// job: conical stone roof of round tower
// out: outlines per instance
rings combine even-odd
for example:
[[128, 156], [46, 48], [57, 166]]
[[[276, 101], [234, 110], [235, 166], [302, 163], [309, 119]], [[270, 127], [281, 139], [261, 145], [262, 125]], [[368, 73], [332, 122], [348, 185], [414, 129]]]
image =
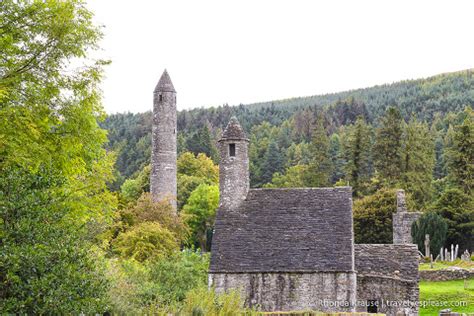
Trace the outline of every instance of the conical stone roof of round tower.
[[225, 129], [222, 135], [221, 140], [244, 140], [248, 141], [248, 139], [243, 129], [239, 123], [236, 117], [232, 117]]
[[154, 91], [157, 92], [176, 92], [176, 90], [175, 90], [172, 82], [168, 73], [166, 69], [165, 69], [159, 81], [156, 86]]

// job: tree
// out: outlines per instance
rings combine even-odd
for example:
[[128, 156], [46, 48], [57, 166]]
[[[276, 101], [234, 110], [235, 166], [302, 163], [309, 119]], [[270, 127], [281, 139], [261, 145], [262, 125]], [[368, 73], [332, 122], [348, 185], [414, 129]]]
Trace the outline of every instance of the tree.
[[271, 182], [273, 174], [279, 172], [283, 171], [283, 157], [275, 141], [271, 141], [267, 149], [262, 166], [261, 180], [263, 183], [267, 183]]
[[417, 204], [419, 208], [423, 208], [427, 203], [431, 201], [432, 191], [433, 172], [435, 163], [435, 150], [432, 136], [427, 124], [418, 122], [413, 116], [406, 126], [403, 136], [403, 146], [402, 155], [403, 167], [402, 182], [405, 189], [410, 193], [412, 198]]
[[474, 249], [474, 199], [470, 196], [466, 194], [461, 190], [457, 188], [451, 188], [447, 187], [431, 207], [431, 209], [441, 215], [448, 225], [447, 237], [446, 241], [448, 245], [453, 244], [459, 244], [461, 249]]
[[403, 120], [399, 110], [394, 107], [390, 107], [382, 118], [379, 129], [377, 127], [374, 148], [375, 168], [381, 176], [384, 182], [390, 185], [394, 184], [400, 180], [402, 169], [402, 124]]
[[445, 246], [446, 237], [448, 226], [445, 220], [441, 216], [434, 212], [425, 212], [417, 221], [413, 222], [411, 229], [411, 233], [414, 243], [418, 245], [418, 249], [423, 253], [425, 252], [425, 236], [427, 233], [430, 237], [430, 252], [435, 258], [439, 253], [441, 247]]
[[207, 238], [214, 224], [215, 216], [219, 201], [219, 189], [217, 185], [200, 184], [193, 192], [189, 198], [187, 204], [183, 207], [182, 214], [184, 220], [190, 228], [194, 240], [199, 246], [202, 251], [206, 251], [210, 250], [210, 240]]
[[396, 210], [396, 195], [395, 190], [384, 188], [373, 194], [354, 201], [354, 229], [355, 243], [363, 243], [390, 244], [393, 242], [392, 227], [392, 215]]
[[180, 211], [186, 203], [192, 192], [201, 184], [206, 184], [211, 185], [218, 184], [219, 175], [218, 170], [219, 172], [218, 166], [214, 164], [212, 160], [203, 154], [198, 154], [196, 158], [192, 153], [188, 152], [181, 155], [178, 159], [178, 208]]
[[461, 124], [455, 125], [452, 137], [452, 144], [448, 148], [446, 155], [447, 155], [448, 170], [450, 181], [463, 190], [465, 194], [471, 195], [474, 188], [474, 112], [470, 107], [466, 107], [463, 113], [464, 118]]
[[100, 251], [94, 252], [94, 239], [87, 227], [95, 223], [105, 225], [111, 217], [111, 212], [116, 206], [115, 198], [107, 190], [106, 183], [112, 180], [114, 157], [103, 149], [107, 134], [98, 124], [104, 115], [100, 102], [99, 86], [104, 62], [100, 61], [92, 64], [84, 58], [96, 46], [102, 34], [92, 23], [92, 15], [79, 0], [60, 1], [3, 1], [0, 16], [1, 33], [0, 48], [2, 55], [0, 62], [0, 195], [0, 230], [2, 250], [0, 260], [2, 289], [0, 293], [0, 311], [13, 314], [43, 314], [102, 313], [106, 311], [106, 293], [108, 285], [103, 275], [103, 263], [100, 259]]
[[207, 157], [211, 158], [214, 162], [218, 162], [218, 152], [211, 135], [210, 130], [206, 123], [202, 128], [197, 131], [192, 137], [188, 139], [187, 144], [187, 148], [196, 155], [200, 153], [204, 153]]
[[305, 185], [304, 181], [305, 175], [307, 171], [307, 165], [298, 165], [287, 168], [285, 175], [278, 173], [278, 172], [274, 174], [272, 178], [272, 182], [263, 187], [270, 188], [283, 188], [300, 187], [304, 187]]
[[331, 176], [330, 183], [334, 184], [341, 179], [344, 175], [343, 168], [345, 163], [342, 146], [340, 137], [337, 133], [333, 133], [330, 138], [330, 145], [329, 152], [331, 159], [333, 168], [333, 172]]
[[125, 258], [130, 258], [142, 262], [153, 258], [154, 260], [168, 256], [180, 249], [179, 245], [173, 233], [166, 229], [158, 222], [142, 222], [123, 233], [119, 234], [117, 238], [113, 243], [113, 248], [116, 253]]
[[329, 149], [329, 139], [323, 124], [323, 118], [320, 114], [315, 124], [310, 145], [311, 160], [308, 166], [308, 170], [305, 181], [308, 186], [315, 187], [321, 187], [328, 186], [332, 172], [332, 165]]
[[344, 145], [344, 154], [346, 162], [344, 170], [346, 175], [347, 180], [353, 189], [353, 195], [357, 197], [366, 192], [366, 188], [372, 175], [372, 159], [371, 155], [372, 149], [372, 132], [370, 127], [365, 122], [363, 118], [359, 117], [354, 124], [348, 128], [345, 134]]

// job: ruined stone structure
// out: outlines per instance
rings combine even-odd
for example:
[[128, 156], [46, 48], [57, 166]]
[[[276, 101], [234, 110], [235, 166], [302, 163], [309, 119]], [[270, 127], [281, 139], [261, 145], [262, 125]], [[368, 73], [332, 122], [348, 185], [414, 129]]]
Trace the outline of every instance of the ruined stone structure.
[[398, 190], [396, 198], [397, 202], [397, 212], [393, 214], [392, 222], [393, 224], [393, 244], [409, 244], [413, 243], [411, 232], [411, 227], [413, 222], [417, 220], [423, 214], [420, 212], [409, 212], [407, 208], [405, 198], [405, 194], [404, 190]]
[[[416, 245], [412, 244], [355, 244], [355, 268], [357, 272], [357, 296], [359, 301], [364, 302], [373, 302], [377, 304], [377, 311], [389, 315], [397, 315], [397, 312], [404, 312], [405, 315], [416, 315], [418, 312], [417, 304], [419, 295], [418, 278], [418, 249]], [[368, 311], [366, 307], [358, 305], [357, 311], [363, 312]]]
[[388, 315], [418, 315], [416, 304], [410, 304], [418, 301], [418, 258], [416, 246], [407, 244], [391, 245], [354, 245], [352, 206], [352, 191], [350, 187], [320, 188], [249, 189], [248, 160], [248, 138], [234, 117], [227, 126], [219, 143], [220, 159], [220, 205], [217, 213], [212, 248], [209, 278], [209, 284], [219, 292], [235, 289], [240, 290], [247, 306], [256, 306], [266, 311], [316, 310], [326, 312], [353, 312], [357, 311], [384, 312]]
[[151, 164], [150, 189], [152, 197], [156, 202], [164, 199], [168, 199], [176, 211], [177, 181], [177, 114], [176, 105], [176, 92], [167, 71], [165, 69], [153, 93], [154, 97], [152, 134], [152, 153]]

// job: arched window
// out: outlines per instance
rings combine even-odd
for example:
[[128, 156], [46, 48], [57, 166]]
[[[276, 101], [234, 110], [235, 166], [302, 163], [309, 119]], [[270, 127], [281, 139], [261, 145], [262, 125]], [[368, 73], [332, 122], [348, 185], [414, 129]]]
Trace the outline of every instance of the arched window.
[[159, 101], [162, 102], [163, 101], [163, 97], [161, 93], [159, 96]]

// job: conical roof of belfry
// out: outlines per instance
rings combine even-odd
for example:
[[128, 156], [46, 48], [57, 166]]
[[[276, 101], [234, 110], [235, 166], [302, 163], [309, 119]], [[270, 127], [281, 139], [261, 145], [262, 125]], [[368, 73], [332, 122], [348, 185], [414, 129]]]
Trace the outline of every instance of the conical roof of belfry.
[[235, 116], [233, 116], [227, 125], [222, 135], [221, 140], [245, 140], [249, 141], [243, 129]]

